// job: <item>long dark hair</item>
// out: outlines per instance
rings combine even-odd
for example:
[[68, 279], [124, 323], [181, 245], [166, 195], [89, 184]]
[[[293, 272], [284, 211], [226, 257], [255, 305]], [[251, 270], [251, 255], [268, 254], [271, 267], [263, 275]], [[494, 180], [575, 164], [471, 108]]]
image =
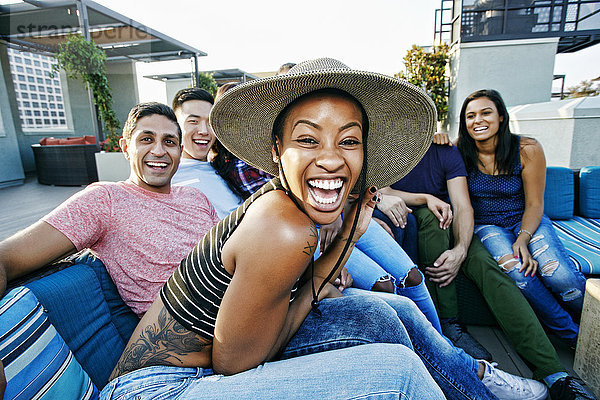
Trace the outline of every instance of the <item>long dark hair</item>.
[[[243, 199], [244, 199], [248, 196], [240, 190], [237, 184], [233, 179], [233, 172], [238, 158], [222, 145], [218, 138], [216, 138], [211, 150], [213, 152], [214, 156], [211, 161], [211, 165], [222, 179], [225, 181], [230, 190]], [[218, 88], [215, 97], [216, 102], [224, 93], [238, 85], [238, 82], [227, 82]]]
[[[311, 304], [312, 310], [320, 315], [318, 296], [320, 292], [330, 280], [341, 264], [351, 244], [351, 238], [354, 236], [360, 215], [360, 206], [363, 200], [366, 187], [367, 155], [367, 142], [369, 127], [369, 122], [368, 117], [361, 103], [352, 95], [342, 90], [333, 88], [325, 88], [308, 93], [296, 99], [284, 108], [277, 117], [274, 122], [272, 133], [272, 141], [276, 155], [279, 161], [279, 168], [284, 185], [289, 189], [286, 177], [280, 161], [280, 156], [277, 144], [277, 139], [281, 142], [283, 138], [283, 125], [292, 108], [301, 101], [306, 98], [321, 95], [332, 95], [346, 99], [356, 104], [361, 112], [362, 118], [363, 163], [360, 176], [357, 182], [359, 186], [359, 196], [357, 202], [357, 209], [350, 232], [343, 249], [336, 263], [326, 278], [316, 290], [314, 286], [314, 260], [311, 258], [311, 283], [313, 299]], [[292, 195], [289, 196], [300, 210], [299, 205]]]
[[497, 139], [495, 151], [495, 169], [502, 174], [510, 174], [512, 170], [517, 157], [519, 156], [519, 152], [513, 151], [519, 142], [518, 136], [510, 132], [509, 125], [509, 115], [503, 99], [498, 91], [491, 89], [483, 89], [470, 94], [464, 101], [460, 113], [459, 129], [457, 146], [461, 154], [468, 172], [478, 169], [480, 162], [475, 141], [468, 133], [465, 116], [467, 107], [470, 102], [476, 99], [484, 97], [492, 101], [495, 105], [501, 119], [496, 137]]

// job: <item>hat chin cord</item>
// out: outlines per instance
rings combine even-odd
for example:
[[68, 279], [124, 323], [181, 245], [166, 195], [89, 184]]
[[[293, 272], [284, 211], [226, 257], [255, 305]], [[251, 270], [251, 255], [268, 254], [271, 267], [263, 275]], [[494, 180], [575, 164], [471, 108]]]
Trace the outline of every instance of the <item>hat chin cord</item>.
[[[341, 264], [352, 242], [350, 239], [354, 236], [360, 215], [361, 206], [366, 188], [367, 156], [366, 141], [363, 146], [363, 158], [364, 160], [360, 176], [360, 188], [358, 201], [358, 208], [355, 215], [348, 240], [347, 240], [341, 253], [335, 265], [321, 284], [317, 290], [315, 290], [314, 281], [314, 257], [311, 257], [310, 263], [311, 273], [311, 286], [313, 298], [311, 302], [311, 307], [312, 311], [319, 315], [323, 315], [319, 309], [319, 304], [318, 295], [333, 276]], [[273, 136], [273, 144], [279, 169], [285, 188], [285, 192], [295, 204], [299, 210], [303, 211], [298, 202], [289, 190], [289, 185], [283, 167], [280, 154], [274, 135]]]

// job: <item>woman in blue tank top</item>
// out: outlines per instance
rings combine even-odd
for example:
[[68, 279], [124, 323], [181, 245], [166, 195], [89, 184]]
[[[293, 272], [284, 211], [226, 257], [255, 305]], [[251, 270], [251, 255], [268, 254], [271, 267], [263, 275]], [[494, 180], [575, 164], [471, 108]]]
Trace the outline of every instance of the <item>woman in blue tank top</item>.
[[494, 90], [479, 90], [466, 97], [461, 110], [458, 141], [457, 145], [465, 162], [468, 173], [468, 185], [475, 216], [475, 232], [503, 270], [515, 281], [542, 321], [550, 330], [574, 347], [576, 343], [579, 328], [577, 324], [581, 313], [585, 288], [585, 277], [576, 268], [556, 234], [549, 218], [543, 214], [546, 163], [542, 146], [534, 139], [515, 135], [509, 131], [509, 115], [500, 94]]

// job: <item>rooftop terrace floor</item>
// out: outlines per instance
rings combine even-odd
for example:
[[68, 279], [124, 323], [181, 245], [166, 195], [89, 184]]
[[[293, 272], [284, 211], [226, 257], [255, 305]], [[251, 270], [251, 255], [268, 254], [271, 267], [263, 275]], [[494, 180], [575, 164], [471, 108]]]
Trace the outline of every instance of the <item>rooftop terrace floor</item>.
[[[4, 239], [34, 223], [68, 198], [84, 188], [84, 186], [51, 186], [39, 184], [35, 176], [27, 176], [24, 185], [4, 188], [0, 188], [0, 240]], [[469, 326], [469, 330], [490, 352], [500, 368], [508, 372], [531, 378], [532, 372], [519, 356], [504, 334], [498, 327], [486, 326]], [[573, 369], [574, 351], [570, 349], [558, 339], [551, 337], [553, 343], [563, 364], [570, 374], [575, 375]]]

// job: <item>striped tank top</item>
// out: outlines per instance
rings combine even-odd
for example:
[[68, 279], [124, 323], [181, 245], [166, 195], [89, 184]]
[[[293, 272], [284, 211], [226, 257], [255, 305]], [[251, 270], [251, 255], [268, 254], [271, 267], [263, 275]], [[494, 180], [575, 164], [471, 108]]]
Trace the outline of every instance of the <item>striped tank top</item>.
[[[174, 273], [160, 291], [161, 298], [166, 308], [175, 320], [187, 329], [207, 339], [213, 339], [217, 314], [224, 295], [233, 277], [226, 270], [222, 263], [222, 249], [242, 220], [248, 207], [259, 197], [272, 190], [284, 190], [278, 178], [274, 178], [256, 192], [234, 211], [212, 228], [181, 263]], [[296, 282], [290, 297], [291, 303], [297, 290], [298, 282]]]

